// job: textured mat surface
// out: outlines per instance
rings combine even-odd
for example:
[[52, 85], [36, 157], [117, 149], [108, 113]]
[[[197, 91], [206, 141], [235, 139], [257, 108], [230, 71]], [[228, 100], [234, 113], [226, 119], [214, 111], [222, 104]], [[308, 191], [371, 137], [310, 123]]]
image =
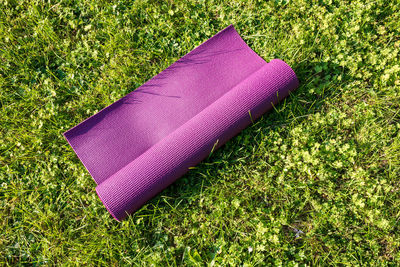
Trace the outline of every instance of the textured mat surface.
[[97, 184], [96, 192], [108, 210], [117, 220], [121, 220], [136, 210], [210, 154], [212, 150], [218, 148], [264, 113], [298, 86], [298, 81], [292, 69], [283, 60], [275, 59], [267, 63], [246, 45], [232, 25], [214, 36], [144, 84], [132, 92], [66, 132], [64, 135]]

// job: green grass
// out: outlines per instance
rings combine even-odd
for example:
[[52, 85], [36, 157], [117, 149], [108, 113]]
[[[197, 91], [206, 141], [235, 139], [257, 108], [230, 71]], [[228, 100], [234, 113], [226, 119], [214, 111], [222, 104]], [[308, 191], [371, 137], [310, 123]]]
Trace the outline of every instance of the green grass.
[[[10, 1], [1, 1], [0, 19], [0, 264], [67, 265], [186, 265], [190, 266], [217, 265], [293, 265], [305, 263], [315, 265], [392, 265], [400, 264], [400, 48], [400, 5], [399, 1], [231, 1], [126, 1], [111, 3], [103, 1]], [[136, 88], [201, 43], [232, 22], [251, 47], [265, 59], [281, 58], [291, 65], [298, 75], [301, 85], [290, 97], [146, 205], [127, 220], [120, 223], [112, 219], [95, 193], [95, 184], [63, 137], [63, 132]]]

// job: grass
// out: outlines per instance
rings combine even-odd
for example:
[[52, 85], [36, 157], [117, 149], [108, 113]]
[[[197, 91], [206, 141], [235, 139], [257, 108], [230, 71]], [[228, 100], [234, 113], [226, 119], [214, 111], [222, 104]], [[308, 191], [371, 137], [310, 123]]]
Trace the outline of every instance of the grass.
[[[400, 5], [398, 1], [370, 0], [340, 1], [159, 1], [120, 1], [113, 3], [102, 1], [11, 1], [2, 1], [0, 15], [0, 262], [4, 265], [30, 264], [35, 265], [184, 265], [191, 266], [214, 265], [367, 265], [400, 265], [400, 60]], [[301, 85], [291, 96], [146, 205], [127, 220], [120, 223], [112, 219], [96, 195], [94, 182], [62, 136], [63, 132], [134, 89], [230, 23], [234, 24], [247, 43], [266, 60], [281, 58], [291, 65], [298, 75]]]

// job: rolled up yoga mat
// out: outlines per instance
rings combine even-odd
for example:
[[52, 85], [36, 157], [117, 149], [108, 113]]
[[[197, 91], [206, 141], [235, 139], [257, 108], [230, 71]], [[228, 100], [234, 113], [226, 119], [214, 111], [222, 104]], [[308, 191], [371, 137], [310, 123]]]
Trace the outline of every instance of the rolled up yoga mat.
[[283, 60], [275, 59], [267, 63], [250, 48], [241, 38], [232, 25], [230, 25], [132, 92], [63, 134], [97, 184], [96, 191], [105, 206], [115, 219], [122, 220], [160, 192], [205, 158], [214, 150], [236, 135], [298, 86], [298, 80], [293, 70]]

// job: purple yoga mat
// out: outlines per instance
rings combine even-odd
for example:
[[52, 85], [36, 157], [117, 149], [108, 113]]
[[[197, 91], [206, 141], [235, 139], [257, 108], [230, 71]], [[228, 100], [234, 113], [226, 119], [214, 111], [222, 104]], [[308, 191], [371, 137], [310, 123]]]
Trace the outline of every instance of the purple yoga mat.
[[275, 59], [267, 63], [250, 48], [241, 38], [232, 25], [230, 25], [132, 92], [66, 132], [63, 134], [97, 184], [96, 192], [107, 209], [115, 219], [122, 220], [164, 189], [209, 155], [212, 150], [218, 148], [264, 113], [298, 86], [298, 80], [293, 70], [283, 60]]

